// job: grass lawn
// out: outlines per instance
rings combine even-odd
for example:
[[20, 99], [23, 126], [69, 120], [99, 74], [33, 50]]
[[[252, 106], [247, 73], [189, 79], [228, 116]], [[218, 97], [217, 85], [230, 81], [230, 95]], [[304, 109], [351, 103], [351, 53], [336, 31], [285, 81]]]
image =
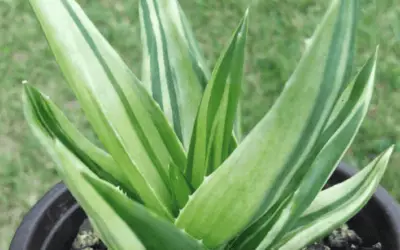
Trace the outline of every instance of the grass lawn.
[[[54, 164], [40, 147], [25, 123], [21, 107], [21, 81], [26, 80], [42, 89], [66, 111], [69, 117], [79, 125], [87, 135], [93, 138], [81, 113], [78, 104], [64, 82], [27, 0], [0, 0], [0, 195], [0, 249], [7, 249], [13, 233], [24, 214], [49, 188], [59, 180], [53, 168]], [[246, 132], [263, 116], [274, 101], [297, 63], [304, 48], [304, 42], [311, 34], [330, 1], [304, 0], [259, 0], [251, 11], [249, 38], [247, 48], [246, 79], [243, 89], [243, 120]], [[355, 166], [361, 167], [373, 157], [388, 146], [400, 140], [400, 4], [394, 4], [399, 0], [360, 0], [360, 18], [357, 47], [356, 69], [365, 61], [378, 42], [381, 44], [378, 79], [370, 111], [353, 145], [346, 156], [345, 160]], [[139, 75], [141, 62], [141, 47], [138, 18], [137, 0], [79, 0], [83, 7], [116, 49], [121, 53], [133, 70]], [[201, 45], [210, 65], [214, 63], [222, 47], [227, 42], [244, 11], [247, 0], [182, 0], [181, 3], [191, 21]], [[400, 145], [398, 145], [382, 184], [400, 201]]]

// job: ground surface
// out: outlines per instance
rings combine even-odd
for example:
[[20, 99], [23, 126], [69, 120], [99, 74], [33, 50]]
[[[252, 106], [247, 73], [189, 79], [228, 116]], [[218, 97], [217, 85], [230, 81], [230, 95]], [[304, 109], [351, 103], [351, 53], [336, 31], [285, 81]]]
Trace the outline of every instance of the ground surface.
[[[41, 149], [28, 129], [23, 117], [20, 98], [21, 92], [21, 81], [25, 79], [43, 90], [56, 101], [81, 128], [89, 134], [87, 125], [81, 115], [78, 104], [66, 87], [38, 25], [26, 0], [0, 0], [0, 249], [7, 249], [11, 236], [24, 213], [58, 180], [51, 161]], [[278, 95], [298, 60], [304, 47], [304, 40], [310, 36], [329, 1], [297, 0], [259, 0], [251, 11], [249, 42], [247, 48], [246, 79], [244, 88], [243, 105], [245, 130], [248, 131], [266, 112]], [[378, 80], [369, 114], [346, 159], [349, 163], [361, 167], [372, 157], [391, 144], [400, 141], [400, 5], [395, 0], [361, 0], [360, 7], [361, 11], [358, 38], [356, 66], [360, 66], [373, 50], [379, 36], [381, 47]], [[79, 1], [104, 34], [123, 56], [135, 72], [139, 74], [141, 53], [137, 8], [137, 0], [103, 0], [97, 1], [81, 0]], [[246, 0], [226, 0], [222, 1], [208, 0], [185, 0], [181, 2], [195, 29], [198, 38], [211, 66], [215, 62], [218, 52], [227, 41], [245, 9]], [[400, 144], [393, 157], [388, 171], [382, 184], [400, 201]], [[379, 3], [378, 9], [375, 8], [375, 2]]]

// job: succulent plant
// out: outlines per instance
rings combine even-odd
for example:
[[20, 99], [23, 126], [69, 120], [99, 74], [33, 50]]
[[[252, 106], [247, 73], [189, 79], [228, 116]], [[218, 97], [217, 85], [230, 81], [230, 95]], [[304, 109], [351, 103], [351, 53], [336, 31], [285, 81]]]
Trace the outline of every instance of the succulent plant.
[[186, 17], [176, 0], [139, 0], [143, 47], [143, 63], [140, 81], [96, 28], [74, 0], [29, 0], [58, 63], [102, 145], [98, 146], [83, 136], [51, 100], [31, 85], [25, 83], [23, 99], [26, 117], [35, 134], [56, 162], [59, 175], [87, 214], [94, 228], [108, 248], [116, 250], [157, 249], [171, 250], [184, 249], [300, 249], [328, 234], [357, 213], [373, 194], [386, 168], [392, 149], [388, 149], [356, 175], [344, 182], [322, 190], [354, 138], [367, 112], [373, 90], [378, 52], [373, 54], [353, 79], [351, 67], [354, 49], [358, 5], [356, 0], [333, 0], [323, 19], [310, 40], [300, 62], [273, 106], [255, 127], [241, 140], [238, 111], [243, 73], [249, 10], [245, 13], [230, 41], [222, 53], [213, 70], [209, 71]]

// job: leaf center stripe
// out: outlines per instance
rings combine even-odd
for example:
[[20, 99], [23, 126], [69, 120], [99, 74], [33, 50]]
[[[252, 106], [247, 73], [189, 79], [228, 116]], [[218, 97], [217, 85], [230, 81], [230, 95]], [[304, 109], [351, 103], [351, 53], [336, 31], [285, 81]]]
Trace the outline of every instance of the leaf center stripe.
[[[327, 117], [322, 122], [320, 117], [324, 117], [323, 113], [326, 109], [326, 105], [329, 100], [326, 100], [334, 89], [334, 83], [336, 79], [337, 71], [335, 65], [339, 65], [340, 60], [342, 60], [342, 54], [337, 52], [342, 52], [344, 42], [342, 38], [339, 34], [343, 33], [343, 26], [345, 9], [345, 1], [342, 1], [337, 19], [335, 24], [335, 28], [328, 54], [323, 75], [321, 87], [317, 96], [317, 98], [307, 124], [308, 124], [302, 133], [302, 135], [295, 148], [292, 152], [277, 180], [282, 180], [284, 176], [288, 176], [293, 168], [291, 166], [301, 159], [305, 149], [305, 145], [308, 145], [312, 139], [314, 130], [318, 129], [319, 124], [326, 124]], [[267, 208], [271, 204], [265, 203], [273, 200], [279, 192], [276, 192], [282, 184], [281, 182], [275, 182], [271, 190], [267, 195], [264, 203], [260, 208], [256, 216], [260, 216]], [[333, 109], [333, 106], [328, 108]], [[333, 99], [336, 100], [337, 96]]]
[[188, 28], [185, 22], [182, 22], [182, 20], [186, 21], [183, 13], [180, 8], [179, 13], [180, 14], [179, 19], [181, 20], [184, 34], [186, 40], [189, 48], [189, 52], [193, 70], [194, 70], [197, 76], [203, 90], [205, 89], [207, 84], [210, 77], [210, 76], [205, 74], [204, 70], [196, 59], [196, 53], [198, 56], [198, 50], [191, 39], [190, 34], [189, 36]]
[[84, 27], [81, 22], [78, 16], [74, 12], [71, 6], [66, 0], [61, 0], [68, 13], [74, 21], [82, 35], [90, 46], [94, 54], [99, 61], [106, 74], [112, 85], [119, 97], [130, 119], [129, 119], [131, 123], [138, 135], [151, 160], [154, 164], [163, 180], [165, 185], [168, 183], [168, 178], [166, 172], [162, 169], [162, 164], [153, 150], [137, 118], [131, 108], [129, 102], [126, 97], [123, 91], [117, 82], [105, 60], [101, 55], [101, 54], [93, 39]]
[[178, 87], [177, 81], [171, 68], [168, 51], [166, 35], [162, 26], [162, 22], [160, 16], [159, 7], [157, 2], [153, 1], [154, 6], [159, 24], [160, 29], [160, 33], [162, 41], [162, 49], [165, 67], [166, 79], [166, 83], [168, 88], [170, 104], [172, 109], [173, 120], [173, 124], [177, 135], [180, 140], [183, 141], [183, 137], [181, 123], [180, 113], [178, 101], [177, 96], [177, 92], [176, 88]]
[[[160, 106], [161, 110], [164, 110], [163, 101], [162, 89], [161, 88], [160, 69], [157, 60], [158, 49], [155, 39], [154, 32], [149, 15], [143, 14], [143, 21], [145, 28], [147, 48], [150, 59], [151, 81], [152, 93], [154, 99]], [[144, 13], [149, 13], [149, 9], [146, 1], [140, 1]]]

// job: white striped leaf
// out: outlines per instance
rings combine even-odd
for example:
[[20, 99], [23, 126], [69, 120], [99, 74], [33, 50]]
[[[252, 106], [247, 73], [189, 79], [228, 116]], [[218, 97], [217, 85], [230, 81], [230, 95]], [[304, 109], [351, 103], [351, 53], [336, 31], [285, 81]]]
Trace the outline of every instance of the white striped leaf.
[[172, 128], [169, 124], [167, 119], [160, 108], [154, 100], [149, 94], [141, 83], [135, 82], [132, 86], [136, 93], [138, 97], [142, 102], [146, 110], [151, 117], [154, 124], [160, 135], [162, 140], [166, 146], [172, 158], [172, 162], [176, 165], [183, 171], [186, 165], [186, 155], [182, 145], [174, 132]]
[[[369, 95], [369, 91], [372, 94], [375, 77], [376, 66], [378, 54], [378, 47], [377, 47], [374, 55], [370, 57], [357, 75], [354, 80], [350, 82], [341, 94], [341, 95], [337, 102], [326, 126], [323, 132], [319, 137], [309, 158], [305, 162], [299, 172], [305, 172], [321, 151], [328, 144], [331, 139], [339, 129], [347, 121], [349, 116], [353, 115], [358, 111], [357, 107], [361, 110], [368, 107], [370, 98]], [[296, 189], [297, 182], [291, 182], [287, 189], [289, 190]], [[302, 179], [302, 174], [299, 175]], [[361, 105], [365, 107], [358, 107]]]
[[53, 143], [60, 166], [64, 171], [62, 176], [69, 189], [77, 199], [79, 203], [89, 216], [95, 227], [99, 232], [101, 238], [110, 249], [137, 249], [156, 250], [160, 249], [171, 250], [181, 249], [196, 250], [206, 249], [201, 243], [191, 237], [175, 227], [172, 223], [165, 220], [150, 211], [141, 205], [131, 200], [117, 188], [109, 183], [102, 180], [87, 169], [85, 165], [57, 140]]
[[29, 96], [29, 92], [24, 93], [24, 112], [29, 125], [39, 141], [57, 164], [57, 171], [63, 181], [82, 207], [90, 217], [91, 221], [100, 234], [104, 243], [113, 249], [131, 249], [144, 250], [144, 247], [131, 229], [127, 225], [124, 218], [115, 212], [114, 208], [103, 201], [87, 181], [84, 180], [80, 173], [84, 171], [93, 173], [89, 170], [88, 166], [84, 165], [67, 147], [64, 143], [51, 135], [44, 124], [42, 119], [38, 113], [37, 103]]
[[[293, 190], [297, 189], [302, 178], [298, 177], [296, 181], [292, 181], [286, 188], [286, 192], [281, 197], [275, 206], [270, 209], [271, 210], [255, 221], [232, 242], [230, 244], [232, 249], [255, 249], [265, 237], [279, 218], [283, 210], [288, 204], [288, 196], [292, 198]], [[314, 152], [320, 152], [323, 147], [333, 135], [333, 134], [344, 122], [349, 111], [354, 108], [354, 104], [351, 100], [359, 100], [360, 90], [364, 90], [358, 81], [358, 93], [352, 90], [356, 81], [352, 81], [343, 92], [336, 105], [323, 134], [318, 139], [319, 143], [314, 146]], [[302, 164], [301, 172], [307, 171], [311, 164], [314, 158], [310, 158]], [[342, 119], [338, 118], [339, 111], [345, 116]], [[299, 173], [298, 176], [303, 176], [306, 173]], [[342, 110], [346, 103], [347, 108], [346, 110]], [[336, 121], [336, 126], [332, 126], [333, 121]], [[359, 119], [354, 119], [352, 123], [354, 128], [354, 122]], [[368, 65], [365, 65], [363, 69], [365, 71]], [[360, 75], [356, 78], [360, 81], [359, 77], [363, 77]], [[352, 98], [350, 98], [350, 93], [353, 93]], [[331, 148], [335, 146], [335, 144], [331, 144]], [[318, 159], [318, 154], [310, 154], [317, 156]], [[317, 158], [315, 162], [319, 162]], [[308, 203], [304, 203], [305, 207]], [[328, 131], [327, 128], [331, 128]], [[361, 117], [359, 116], [355, 118]]]
[[222, 54], [213, 72], [212, 77], [206, 88], [197, 114], [190, 146], [188, 154], [187, 166], [185, 172], [187, 178], [195, 189], [199, 187], [205, 177], [218, 168], [221, 164], [230, 154], [230, 146], [234, 139], [232, 135], [237, 107], [240, 94], [243, 75], [243, 69], [247, 28], [247, 11], [246, 14], [240, 23], [225, 51]]
[[94, 227], [100, 234], [101, 240], [111, 249], [139, 249], [155, 250], [160, 248], [173, 250], [178, 249], [206, 249], [199, 242], [175, 227], [172, 223], [158, 216], [132, 200], [119, 189], [108, 182], [101, 179], [81, 160], [80, 157], [68, 149], [68, 141], [61, 141], [54, 137], [48, 130], [49, 124], [44, 122], [51, 122], [51, 120], [46, 119], [46, 113], [37, 106], [44, 103], [37, 102], [34, 95], [38, 93], [29, 88], [24, 95], [24, 109], [28, 122], [38, 139], [56, 162], [58, 167], [57, 169], [59, 174], [68, 188], [88, 215]]
[[47, 133], [49, 137], [56, 138], [60, 141], [95, 173], [105, 179], [115, 184], [121, 185], [123, 189], [133, 194], [135, 193], [127, 179], [112, 157], [107, 153], [93, 144], [83, 135], [79, 132], [62, 112], [52, 101], [30, 85], [24, 85], [24, 102], [28, 102], [31, 107], [31, 116], [40, 123], [43, 128]]
[[[93, 186], [84, 178], [84, 174], [90, 175], [94, 179], [101, 180], [93, 173], [73, 154], [59, 141], [56, 139], [48, 143], [46, 150], [55, 150], [55, 154], [56, 158], [54, 159], [62, 170], [60, 176], [70, 191], [79, 203], [79, 204], [89, 217], [91, 222], [104, 244], [111, 249], [147, 249], [138, 237], [130, 224], [125, 211], [105, 200]], [[114, 196], [122, 202], [133, 202], [125, 195], [115, 187]], [[115, 196], [116, 192], [120, 196]], [[52, 147], [55, 149], [48, 149]]]
[[[167, 26], [162, 28], [171, 30], [176, 36], [170, 39], [176, 39], [178, 43], [183, 47], [179, 48], [188, 52], [190, 56], [190, 63], [198, 78], [198, 82], [203, 89], [204, 89], [211, 75], [206, 62], [193, 33], [191, 26], [178, 1], [174, 0], [167, 1], [163, 0], [159, 0], [152, 2], [149, 1], [144, 7], [155, 4], [160, 4], [164, 7], [167, 6], [167, 8], [158, 9], [159, 15], [168, 20], [160, 26]], [[149, 9], [143, 13], [142, 5], [144, 3], [140, 3], [140, 19], [142, 36], [143, 54], [142, 77], [144, 85], [152, 92], [151, 80], [152, 74], [151, 70], [150, 56], [157, 48], [156, 42], [158, 31], [153, 31], [153, 33], [149, 33], [150, 30], [146, 28], [152, 22], [159, 23], [158, 19], [152, 19], [147, 15], [156, 14], [154, 9]]]
[[201, 55], [189, 25], [177, 1], [155, 0], [140, 0], [140, 16], [142, 32], [143, 50], [143, 59], [142, 82], [163, 110], [178, 136], [187, 149], [189, 144], [197, 109], [200, 102], [203, 90], [209, 78], [209, 73], [205, 61]]
[[277, 244], [272, 249], [289, 250], [301, 248], [323, 237], [353, 217], [368, 201], [374, 193], [386, 169], [388, 162], [393, 150], [393, 145], [373, 161], [361, 171], [349, 179], [328, 189], [321, 192], [289, 233]]
[[140, 83], [128, 68], [120, 57], [90, 21], [76, 2], [72, 0], [58, 0], [54, 1], [38, 0], [29, 0], [39, 20], [55, 56], [70, 86], [75, 93], [89, 121], [105, 147], [120, 167], [132, 186], [147, 206], [167, 218], [172, 219], [174, 203], [168, 188], [168, 166], [175, 154], [180, 152], [171, 152], [164, 139], [144, 104], [142, 99], [132, 86]]
[[375, 80], [378, 51], [377, 49], [373, 56], [369, 59], [355, 79], [348, 99], [341, 110], [338, 115], [322, 134], [316, 145], [318, 152], [311, 166], [307, 168], [307, 172], [296, 194], [298, 197], [298, 202], [303, 201], [297, 206], [295, 213], [301, 214], [314, 199], [317, 194], [323, 187], [345, 153], [351, 144], [361, 125], [367, 113], [372, 96]]
[[288, 205], [294, 195], [290, 195], [285, 199], [280, 202], [278, 202], [271, 208], [271, 212], [265, 214], [258, 220], [237, 237], [229, 243], [229, 249], [235, 250], [240, 249], [256, 249], [259, 245], [261, 241], [265, 238], [266, 233], [277, 221], [282, 213], [282, 209]]
[[[331, 7], [340, 3], [339, 10], [341, 13], [336, 21], [331, 46], [330, 54], [327, 55], [327, 59], [328, 63], [326, 67], [324, 77], [334, 77], [333, 75], [329, 76], [332, 72], [329, 68], [337, 66], [339, 79], [338, 81], [334, 82], [340, 86], [339, 90], [334, 99], [332, 99], [333, 105], [323, 107], [317, 105], [316, 110], [324, 108], [329, 115], [323, 119], [322, 128], [324, 128], [326, 124], [330, 119], [335, 106], [345, 84], [348, 79], [349, 68], [352, 63], [352, 56], [355, 42], [354, 35], [356, 28], [357, 17], [356, 19], [357, 8], [356, 10], [358, 0], [342, 1], [334, 0]], [[324, 133], [321, 139], [321, 130], [316, 139], [317, 139], [313, 145], [310, 145], [310, 151], [302, 155], [304, 158], [297, 162], [297, 167], [289, 167], [294, 164], [288, 164], [289, 169], [294, 170], [289, 172], [283, 171], [278, 179], [284, 180], [282, 182], [276, 181], [273, 189], [277, 190], [270, 195], [274, 197], [272, 204], [281, 198], [285, 194], [285, 190], [290, 189], [290, 185], [292, 184], [295, 177], [302, 178], [302, 176], [297, 174], [304, 166], [312, 162], [307, 160], [313, 159], [319, 151], [338, 128], [342, 124], [342, 120], [338, 120], [332, 130]], [[261, 208], [260, 212], [261, 214], [265, 212]], [[347, 113], [344, 113], [342, 117], [346, 117]], [[336, 49], [342, 52], [334, 52]], [[300, 144], [299, 147], [303, 147], [305, 145]], [[308, 48], [311, 50], [314, 48], [310, 47]], [[323, 81], [330, 81], [326, 79]], [[316, 33], [313, 39], [315, 39]]]
[[[191, 250], [206, 250], [206, 247], [200, 242], [193, 238], [189, 235], [175, 227], [172, 223], [163, 219], [152, 213], [147, 209], [141, 205], [129, 199], [116, 188], [108, 183], [103, 181], [92, 174], [84, 172], [82, 173], [84, 178], [89, 182], [108, 205], [112, 206], [115, 211], [124, 219], [131, 230], [135, 233], [147, 250], [176, 250], [180, 249]], [[117, 249], [137, 249], [135, 248], [114, 248]]]
[[256, 126], [237, 148], [217, 170], [206, 179], [193, 195], [187, 204], [182, 210], [176, 222], [177, 226], [184, 229], [196, 238], [203, 240], [208, 247], [215, 247], [229, 240], [246, 227], [248, 223], [259, 217], [272, 206], [308, 155], [328, 118], [345, 80], [354, 29], [354, 1], [335, 0], [319, 26], [310, 45], [294, 73], [285, 86], [283, 92], [269, 112]]
[[339, 98], [333, 110], [325, 127], [325, 129], [328, 128], [337, 117], [339, 113], [340, 112], [341, 112], [344, 106], [347, 102], [353, 89], [355, 82], [356, 81], [351, 81], [346, 87]]
[[[372, 95], [374, 84], [377, 54], [375, 54], [366, 64], [356, 79], [354, 86], [344, 107], [327, 130], [325, 130], [318, 140], [314, 150], [315, 154], [310, 154], [311, 156], [299, 170], [294, 179], [289, 185], [287, 194], [283, 195], [283, 199], [290, 195], [292, 199], [284, 206], [280, 206], [279, 209], [272, 209], [241, 234], [236, 241], [236, 249], [250, 249], [258, 246], [261, 249], [268, 248], [273, 244], [278, 241], [312, 202], [318, 194], [351, 144], [367, 112]], [[272, 224], [272, 217], [275, 217]]]

